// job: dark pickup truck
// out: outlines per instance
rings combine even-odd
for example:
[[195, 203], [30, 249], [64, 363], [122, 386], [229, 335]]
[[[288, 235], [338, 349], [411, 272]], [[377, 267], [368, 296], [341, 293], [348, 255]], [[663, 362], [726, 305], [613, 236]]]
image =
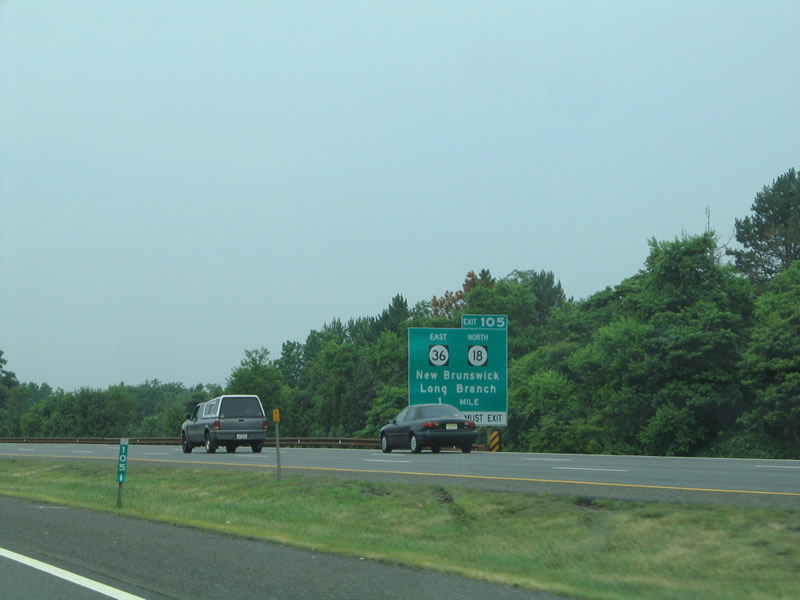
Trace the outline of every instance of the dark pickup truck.
[[219, 446], [224, 446], [228, 452], [235, 452], [238, 446], [249, 445], [254, 453], [260, 453], [265, 442], [268, 423], [260, 399], [254, 395], [224, 395], [197, 405], [191, 415], [187, 415], [187, 420], [182, 424], [181, 433], [183, 453], [190, 453], [195, 446], [205, 446], [206, 453], [214, 453]]

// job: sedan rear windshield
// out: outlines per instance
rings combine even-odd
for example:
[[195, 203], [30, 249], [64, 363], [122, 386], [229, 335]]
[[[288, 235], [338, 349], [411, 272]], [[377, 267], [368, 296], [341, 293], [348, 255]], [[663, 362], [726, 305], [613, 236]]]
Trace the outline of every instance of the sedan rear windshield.
[[224, 399], [221, 410], [221, 417], [262, 417], [263, 415], [257, 397], [229, 397]]
[[443, 417], [447, 416], [452, 417], [460, 417], [461, 415], [458, 409], [450, 405], [443, 405], [427, 406], [422, 406], [418, 407], [417, 418], [422, 418]]

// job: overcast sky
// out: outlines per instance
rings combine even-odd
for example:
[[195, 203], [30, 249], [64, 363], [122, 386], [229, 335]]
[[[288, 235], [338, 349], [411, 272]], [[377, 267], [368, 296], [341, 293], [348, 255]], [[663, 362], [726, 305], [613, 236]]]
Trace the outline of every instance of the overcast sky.
[[792, 167], [800, 167], [800, 1], [781, 1], [396, 1], [212, 1], [0, 0], [0, 350], [19, 379], [70, 390], [146, 381], [223, 384], [248, 349], [266, 347], [278, 359], [285, 340], [300, 341], [332, 320], [378, 315], [398, 293], [411, 305], [460, 287], [468, 271], [486, 268], [499, 278], [516, 269], [553, 271], [568, 296], [583, 299], [638, 272], [648, 254], [648, 239], [668, 240], [705, 231], [708, 206], [712, 228], [728, 239], [736, 219], [748, 216], [756, 192]]

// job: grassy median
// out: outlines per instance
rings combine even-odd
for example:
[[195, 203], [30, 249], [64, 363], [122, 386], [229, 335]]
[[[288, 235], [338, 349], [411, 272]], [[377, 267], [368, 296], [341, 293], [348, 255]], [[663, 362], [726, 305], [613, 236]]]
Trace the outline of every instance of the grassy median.
[[455, 486], [413, 485], [290, 475], [278, 482], [274, 473], [137, 466], [124, 485], [123, 506], [117, 509], [116, 465], [0, 458], [0, 494], [57, 503], [273, 541], [298, 547], [387, 561], [586, 599], [797, 599], [800, 579], [800, 511], [771, 508], [621, 502], [517, 493], [494, 493]]

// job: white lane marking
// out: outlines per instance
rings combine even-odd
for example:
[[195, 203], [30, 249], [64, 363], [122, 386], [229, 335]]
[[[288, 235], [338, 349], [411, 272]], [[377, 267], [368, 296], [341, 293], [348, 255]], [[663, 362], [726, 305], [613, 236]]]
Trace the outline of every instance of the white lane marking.
[[562, 461], [569, 462], [573, 459], [567, 458], [525, 458], [522, 460], [537, 461]]
[[19, 448], [15, 450], [21, 452], [34, 452], [36, 451], [32, 449], [20, 448]]
[[364, 459], [365, 462], [376, 462], [397, 463], [408, 463], [412, 461], [404, 460], [399, 460], [377, 459]]
[[95, 452], [92, 450], [73, 450], [73, 453], [80, 453], [89, 454]]
[[773, 465], [754, 465], [754, 468], [764, 468], [785, 469], [800, 469], [800, 466], [795, 466]]
[[615, 472], [628, 472], [628, 469], [620, 469], [598, 468], [572, 467], [552, 467], [553, 469], [568, 470], [592, 471]]
[[75, 574], [32, 558], [27, 557], [5, 549], [0, 547], [0, 556], [10, 559], [72, 583], [81, 586], [117, 600], [145, 600], [143, 598], [95, 581]]
[[145, 455], [160, 456], [169, 455], [169, 453], [163, 452], [146, 452], [144, 453]]

